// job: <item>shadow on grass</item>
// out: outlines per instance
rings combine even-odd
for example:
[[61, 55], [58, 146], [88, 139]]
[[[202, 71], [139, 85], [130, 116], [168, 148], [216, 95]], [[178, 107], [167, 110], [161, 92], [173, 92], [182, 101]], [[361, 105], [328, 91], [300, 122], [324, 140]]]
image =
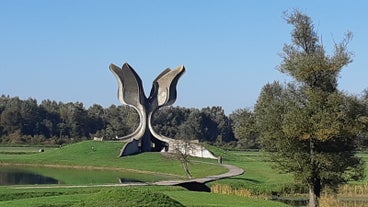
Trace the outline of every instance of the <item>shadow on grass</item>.
[[176, 186], [180, 186], [186, 188], [188, 190], [192, 191], [207, 192], [211, 192], [211, 189], [203, 183], [195, 182], [184, 182], [186, 183], [181, 183], [176, 185]]
[[245, 181], [257, 184], [264, 183], [262, 182], [254, 179], [246, 178], [235, 177], [233, 178], [227, 178], [230, 180], [236, 180]]

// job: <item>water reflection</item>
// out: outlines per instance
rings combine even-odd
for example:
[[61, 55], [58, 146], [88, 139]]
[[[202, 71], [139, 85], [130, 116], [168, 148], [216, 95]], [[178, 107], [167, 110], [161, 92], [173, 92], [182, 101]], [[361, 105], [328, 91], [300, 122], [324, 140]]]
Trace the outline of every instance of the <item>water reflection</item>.
[[28, 172], [24, 172], [14, 169], [1, 169], [0, 167], [0, 185], [17, 185], [38, 184], [57, 184], [60, 182], [59, 181], [53, 178], [41, 175]]
[[[75, 168], [55, 168], [41, 167], [19, 166], [0, 166], [0, 185], [18, 185], [41, 184], [58, 184], [75, 185], [98, 184], [108, 184], [129, 183], [133, 183], [152, 182], [157, 180], [155, 179], [163, 180], [164, 178], [157, 176], [146, 176], [145, 174], [107, 170], [73, 169]], [[170, 178], [165, 177], [165, 179], [170, 179]]]

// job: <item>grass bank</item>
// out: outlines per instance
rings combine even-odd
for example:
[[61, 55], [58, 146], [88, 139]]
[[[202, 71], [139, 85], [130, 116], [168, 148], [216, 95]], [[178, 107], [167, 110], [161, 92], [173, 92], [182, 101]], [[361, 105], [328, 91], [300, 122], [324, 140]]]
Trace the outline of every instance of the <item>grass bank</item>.
[[[2, 150], [0, 146], [0, 163], [4, 164], [19, 165], [23, 168], [29, 168], [30, 171], [41, 174], [45, 174], [61, 180], [67, 180], [66, 184], [71, 183], [77, 184], [94, 183], [90, 180], [85, 180], [82, 175], [88, 175], [89, 179], [94, 176], [100, 178], [110, 174], [124, 172], [129, 174], [132, 179], [145, 181], [175, 178], [186, 178], [180, 162], [167, 158], [159, 153], [146, 153], [120, 158], [116, 156], [124, 143], [118, 142], [108, 142], [86, 141], [79, 143], [65, 146], [61, 148], [45, 148], [45, 152], [39, 154], [37, 147], [24, 153], [11, 153], [1, 153]], [[192, 192], [180, 187], [141, 186], [120, 188], [116, 187], [108, 187], [68, 188], [51, 186], [45, 189], [32, 188], [28, 189], [15, 187], [0, 187], [0, 206], [146, 206], [242, 206], [288, 206], [281, 203], [261, 199], [212, 193]], [[194, 177], [203, 177], [223, 173], [228, 171], [216, 164], [207, 164], [200, 162], [192, 162], [190, 169]], [[229, 158], [235, 158], [239, 155], [230, 153], [224, 160], [226, 164], [231, 164]], [[246, 169], [247, 167], [240, 158], [237, 162]], [[216, 160], [207, 160], [192, 158], [195, 160], [208, 161], [216, 163]], [[106, 177], [102, 183], [113, 182]], [[234, 182], [244, 182], [235, 178]], [[9, 148], [3, 151], [12, 151]], [[73, 173], [70, 172], [68, 168], [72, 169]], [[132, 196], [129, 192], [134, 192]], [[41, 166], [50, 166], [45, 168]]]
[[56, 206], [61, 207], [72, 206], [76, 207], [85, 206], [113, 206], [117, 207], [148, 206], [156, 206], [169, 207], [173, 206], [204, 207], [226, 207], [230, 206], [234, 207], [243, 206], [262, 207], [266, 206], [277, 207], [286, 207], [287, 205], [281, 203], [259, 199], [209, 193], [195, 192], [188, 191], [180, 187], [143, 186], [145, 187], [131, 187], [119, 188], [115, 187], [93, 188], [55, 189], [24, 189], [0, 188], [0, 206], [14, 207], [45, 206]]
[[[285, 200], [285, 202], [298, 202], [307, 199], [308, 195], [307, 196], [308, 189], [306, 185], [298, 184], [299, 185], [294, 184], [292, 174], [282, 174], [271, 167], [271, 163], [267, 162], [266, 155], [261, 152], [247, 152], [227, 151], [217, 148], [209, 146], [210, 149], [218, 156], [222, 156], [225, 163], [235, 165], [245, 169], [245, 173], [239, 176], [216, 181], [210, 183], [211, 190], [214, 192], [223, 194], [236, 195], [243, 197], [252, 197], [275, 198]], [[345, 185], [341, 186], [337, 195], [326, 192], [322, 197], [321, 202], [321, 206], [368, 206], [368, 177], [366, 176], [363, 180], [351, 182]], [[368, 158], [368, 154], [365, 152], [359, 152], [358, 154], [367, 164]], [[366, 163], [365, 168], [365, 174], [368, 175], [368, 166]]]
[[224, 150], [214, 147], [209, 146], [210, 150], [214, 152], [216, 156], [223, 156], [223, 163], [234, 165], [243, 168], [246, 172], [242, 175], [212, 182], [208, 185], [218, 188], [223, 184], [226, 192], [229, 189], [225, 186], [230, 186], [234, 189], [247, 189], [251, 194], [258, 195], [266, 194], [267, 195], [271, 195], [272, 193], [280, 191], [284, 188], [290, 188], [290, 186], [293, 186], [293, 178], [291, 174], [282, 174], [277, 171], [271, 167], [270, 163], [266, 161], [266, 158], [264, 154], [260, 152], [252, 151], [247, 152], [241, 151], [228, 151]]
[[[32, 166], [44, 166], [54, 168], [71, 168], [97, 170], [114, 171], [123, 171], [141, 174], [149, 176], [164, 176], [162, 179], [168, 179], [165, 176], [171, 176], [177, 179], [178, 178], [185, 179], [186, 175], [179, 161], [167, 158], [160, 153], [145, 153], [119, 158], [117, 156], [124, 143], [120, 142], [85, 141], [57, 148], [47, 148], [44, 152], [40, 153], [10, 154], [12, 153], [4, 154], [0, 157], [0, 164]], [[226, 169], [218, 165], [213, 165], [194, 162], [190, 164], [190, 170], [194, 178], [205, 177], [211, 175], [221, 174], [227, 171]], [[157, 177], [156, 181], [161, 179]]]

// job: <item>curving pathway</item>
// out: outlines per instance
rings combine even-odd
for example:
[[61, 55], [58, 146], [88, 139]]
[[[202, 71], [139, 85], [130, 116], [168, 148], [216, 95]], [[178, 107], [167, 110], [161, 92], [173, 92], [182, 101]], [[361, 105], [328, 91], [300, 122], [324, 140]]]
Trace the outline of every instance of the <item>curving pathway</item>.
[[225, 178], [233, 177], [236, 176], [241, 175], [245, 172], [244, 171], [243, 169], [236, 166], [224, 164], [221, 164], [221, 166], [223, 166], [229, 170], [227, 173], [222, 174], [218, 175], [214, 175], [203, 178], [192, 179], [188, 180], [177, 180], [159, 181], [151, 184], [158, 185], [167, 186], [184, 184], [185, 183], [193, 183], [191, 182], [204, 183], [202, 184], [209, 182]]

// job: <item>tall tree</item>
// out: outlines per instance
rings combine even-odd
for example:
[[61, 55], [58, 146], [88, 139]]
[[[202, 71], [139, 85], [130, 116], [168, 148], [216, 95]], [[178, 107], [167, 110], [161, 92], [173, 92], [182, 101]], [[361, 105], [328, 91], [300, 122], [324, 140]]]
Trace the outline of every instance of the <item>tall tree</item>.
[[105, 119], [106, 121], [105, 111], [103, 107], [97, 104], [93, 104], [88, 110], [88, 125], [90, 130], [89, 132], [90, 134], [94, 134], [99, 130], [104, 129], [106, 126]]
[[186, 139], [194, 140], [205, 141], [202, 124], [202, 115], [199, 109], [191, 109], [190, 113], [185, 121], [179, 128], [179, 138]]
[[248, 109], [239, 109], [230, 114], [230, 118], [232, 125], [233, 131], [235, 136], [238, 140], [237, 144], [239, 148], [244, 149], [255, 149], [259, 148], [259, 134], [256, 128], [255, 117], [253, 112]]
[[230, 120], [229, 119], [225, 114], [223, 108], [219, 106], [215, 106], [211, 107], [207, 107], [201, 110], [202, 118], [202, 128], [204, 136], [207, 142], [214, 143], [221, 145], [226, 142], [234, 141], [235, 140], [233, 132], [231, 128]]
[[52, 101], [47, 99], [42, 101], [39, 107], [41, 112], [42, 115], [43, 113], [43, 119], [42, 123], [44, 127], [42, 134], [49, 138], [52, 137], [60, 137], [63, 132], [59, 130], [62, 129], [61, 125], [61, 120], [59, 112], [59, 106], [62, 103], [58, 104], [56, 101]]
[[162, 108], [154, 113], [153, 118], [153, 123], [152, 123], [156, 132], [165, 136], [172, 138], [180, 138], [179, 134], [180, 130], [179, 128], [187, 119], [190, 113], [190, 109], [188, 109], [181, 107], [174, 107], [170, 106], [172, 107], [166, 107]]
[[[364, 128], [357, 138], [356, 143], [359, 150], [367, 150], [368, 148], [368, 124], [364, 124]], [[368, 89], [364, 89], [359, 99], [361, 102], [364, 107], [365, 105], [365, 108], [361, 110], [368, 111]], [[368, 123], [368, 119], [365, 119], [361, 117], [361, 121], [365, 123]]]
[[291, 24], [294, 28], [291, 34], [293, 43], [284, 46], [282, 55], [283, 61], [279, 67], [280, 71], [291, 76], [296, 82], [285, 87], [277, 83], [266, 85], [263, 89], [255, 108], [256, 117], [261, 135], [262, 144], [265, 150], [272, 153], [271, 158], [277, 167], [285, 172], [293, 173], [298, 180], [309, 185], [309, 207], [319, 206], [319, 198], [323, 189], [327, 187], [336, 190], [339, 185], [351, 180], [361, 179], [363, 175], [363, 161], [355, 155], [355, 149], [354, 140], [360, 129], [359, 117], [363, 117], [365, 112], [357, 99], [344, 94], [337, 89], [337, 78], [342, 68], [351, 62], [351, 53], [346, 49], [351, 36], [350, 32], [342, 42], [334, 45], [334, 54], [330, 56], [326, 55], [324, 48], [315, 31], [310, 17], [296, 10], [289, 14], [285, 15], [287, 23]]

